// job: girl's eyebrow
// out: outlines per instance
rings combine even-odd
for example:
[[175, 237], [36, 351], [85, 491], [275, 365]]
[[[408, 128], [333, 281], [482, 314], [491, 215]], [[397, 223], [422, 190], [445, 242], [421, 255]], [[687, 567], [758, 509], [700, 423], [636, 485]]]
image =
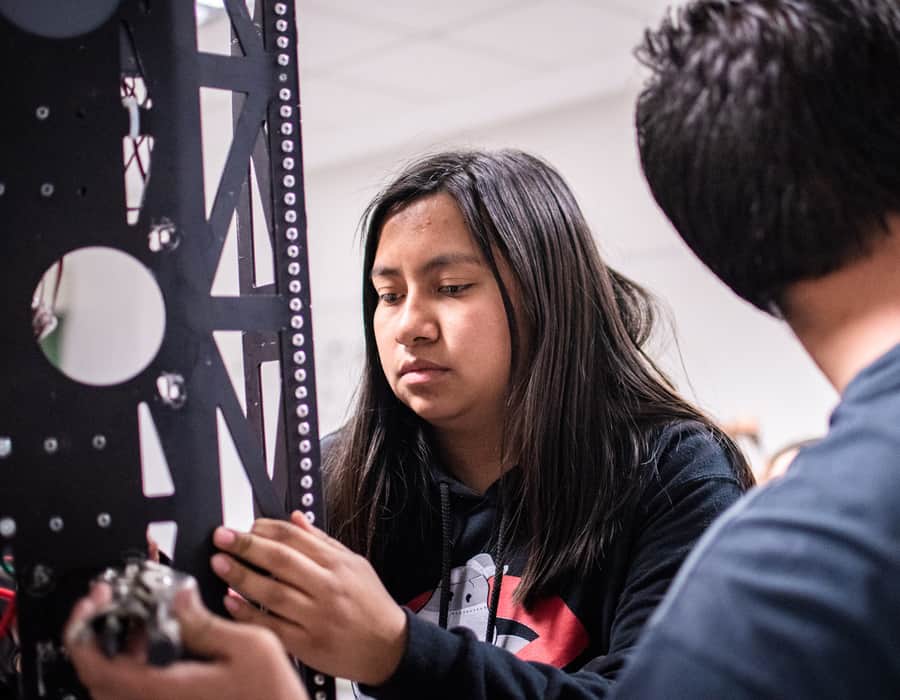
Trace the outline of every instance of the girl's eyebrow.
[[[436, 269], [453, 265], [470, 264], [482, 266], [483, 262], [480, 257], [472, 254], [459, 252], [460, 253], [449, 253], [436, 256], [430, 259], [420, 267], [419, 272], [424, 273], [432, 272]], [[369, 278], [384, 277], [397, 277], [402, 276], [399, 268], [382, 265], [377, 265], [372, 268]]]

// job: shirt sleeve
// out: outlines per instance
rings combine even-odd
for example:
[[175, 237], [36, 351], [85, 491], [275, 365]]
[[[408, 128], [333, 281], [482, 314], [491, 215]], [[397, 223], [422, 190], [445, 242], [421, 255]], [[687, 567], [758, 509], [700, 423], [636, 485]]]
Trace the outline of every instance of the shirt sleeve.
[[395, 674], [382, 686], [362, 690], [374, 698], [426, 697], [430, 700], [467, 698], [472, 700], [555, 699], [577, 700], [607, 697], [616, 676], [635, 643], [644, 624], [662, 598], [688, 552], [712, 520], [740, 497], [742, 490], [724, 451], [705, 431], [674, 436], [660, 458], [653, 481], [644, 491], [630, 547], [622, 547], [628, 568], [614, 615], [608, 653], [591, 661], [581, 671], [570, 673], [546, 664], [523, 661], [507, 651], [478, 641], [470, 631], [461, 628], [445, 630], [408, 612], [408, 639], [406, 651]]
[[[900, 604], [896, 583], [900, 578], [900, 550], [897, 546], [896, 455], [880, 464], [852, 455], [816, 464], [794, 464], [789, 475], [752, 493], [712, 527], [686, 562], [664, 601], [653, 616], [615, 689], [615, 696], [630, 700], [659, 697], [684, 698], [777, 698], [816, 699], [857, 697], [896, 698], [900, 689], [900, 636], [897, 632]], [[878, 469], [895, 473], [892, 478], [879, 479]], [[830, 479], [829, 470], [840, 472], [841, 479]]]

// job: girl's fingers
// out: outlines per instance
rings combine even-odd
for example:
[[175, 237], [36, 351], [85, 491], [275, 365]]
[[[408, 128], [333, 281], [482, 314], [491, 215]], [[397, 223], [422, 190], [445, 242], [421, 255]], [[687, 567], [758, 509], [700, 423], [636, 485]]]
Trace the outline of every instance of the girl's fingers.
[[289, 583], [255, 572], [241, 564], [232, 557], [220, 553], [211, 557], [211, 565], [215, 573], [243, 596], [297, 625], [313, 606], [313, 601], [307, 593], [294, 587]]
[[234, 619], [241, 623], [247, 623], [262, 626], [273, 632], [282, 642], [289, 651], [296, 654], [298, 650], [303, 649], [308, 643], [308, 633], [301, 623], [285, 620], [275, 615], [263, 612], [243, 600], [234, 596], [225, 596], [224, 601], [225, 606]]
[[[220, 549], [249, 564], [270, 573], [281, 581], [300, 591], [313, 595], [328, 588], [327, 571], [311, 557], [281, 542], [251, 533], [238, 532], [220, 526], [214, 532], [213, 543]], [[233, 583], [228, 570], [229, 562], [234, 562], [233, 558], [219, 559], [213, 557], [214, 569], [226, 582]], [[216, 570], [215, 561], [221, 567]]]
[[290, 516], [290, 521], [300, 529], [328, 543], [334, 547], [349, 552], [348, 548], [337, 540], [331, 537], [326, 533], [313, 525], [309, 521], [300, 511], [293, 511]]
[[295, 512], [291, 517], [291, 521], [286, 521], [262, 518], [256, 520], [251, 529], [251, 533], [275, 541], [280, 542], [326, 566], [332, 559], [336, 552], [343, 551], [344, 547], [321, 531], [310, 524], [302, 514]]

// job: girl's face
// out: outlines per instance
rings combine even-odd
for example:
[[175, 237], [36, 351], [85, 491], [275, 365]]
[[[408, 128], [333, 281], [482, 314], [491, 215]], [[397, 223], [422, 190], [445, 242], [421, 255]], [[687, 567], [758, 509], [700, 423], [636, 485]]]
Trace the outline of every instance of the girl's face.
[[502, 424], [505, 397], [510, 377], [511, 345], [508, 322], [498, 284], [467, 227], [454, 199], [444, 192], [418, 200], [388, 218], [382, 229], [371, 273], [371, 282], [380, 298], [374, 314], [373, 326], [382, 369], [396, 397], [437, 429], [475, 431], [494, 430]]

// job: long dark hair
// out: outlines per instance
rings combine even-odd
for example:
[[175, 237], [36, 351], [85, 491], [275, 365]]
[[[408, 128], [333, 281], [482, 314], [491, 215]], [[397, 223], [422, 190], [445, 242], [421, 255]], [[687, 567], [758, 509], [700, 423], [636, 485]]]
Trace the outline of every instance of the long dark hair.
[[[620, 526], [623, 513], [640, 487], [659, 426], [685, 419], [703, 422], [729, 452], [739, 477], [748, 484], [753, 480], [736, 446], [707, 418], [681, 398], [642, 348], [652, 329], [655, 311], [647, 292], [604, 264], [575, 198], [559, 174], [544, 162], [523, 152], [506, 150], [497, 152], [452, 152], [428, 156], [408, 166], [368, 207], [361, 222], [364, 240], [363, 293], [366, 359], [355, 410], [326, 463], [329, 515], [335, 536], [370, 559], [380, 574], [388, 544], [401, 532], [426, 532], [433, 515], [430, 503], [430, 472], [434, 459], [428, 426], [394, 396], [382, 371], [373, 330], [373, 317], [378, 298], [368, 279], [385, 219], [422, 197], [442, 192], [453, 196], [475, 241], [492, 269], [506, 307], [513, 349], [513, 365], [507, 403], [502, 463], [518, 465], [509, 487], [515, 491], [502, 499], [508, 531], [502, 534], [528, 548], [527, 562], [516, 597], [528, 604], [566, 574], [585, 572], [598, 562]], [[497, 255], [507, 263], [516, 288], [516, 314], [497, 268]]]

